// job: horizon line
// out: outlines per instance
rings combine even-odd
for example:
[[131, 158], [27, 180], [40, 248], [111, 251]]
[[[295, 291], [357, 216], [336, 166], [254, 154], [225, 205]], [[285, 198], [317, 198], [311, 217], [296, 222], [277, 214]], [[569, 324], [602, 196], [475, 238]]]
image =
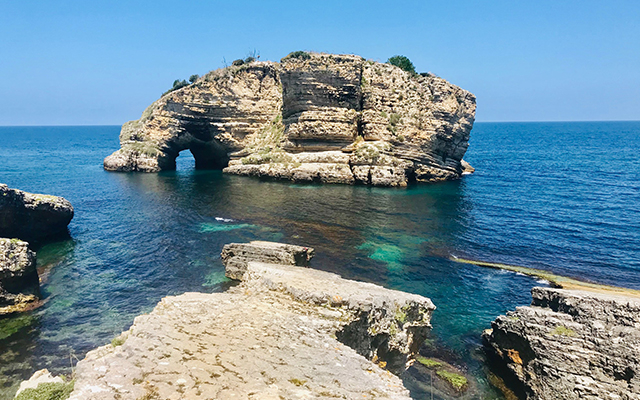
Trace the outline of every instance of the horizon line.
[[[576, 123], [599, 122], [640, 122], [640, 118], [639, 120], [536, 120], [504, 121], [475, 121], [474, 124], [479, 123]], [[17, 125], [0, 125], [0, 128], [25, 127], [108, 127], [121, 126], [124, 124], [49, 124], [51, 125], [33, 124], [21, 125], [15, 124]]]

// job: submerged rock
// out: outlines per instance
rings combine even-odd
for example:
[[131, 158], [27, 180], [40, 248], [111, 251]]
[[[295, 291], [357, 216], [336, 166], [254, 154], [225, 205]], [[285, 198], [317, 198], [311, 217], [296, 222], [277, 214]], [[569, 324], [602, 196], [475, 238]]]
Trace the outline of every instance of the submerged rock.
[[492, 324], [492, 328], [483, 335], [489, 353], [498, 368], [502, 367], [502, 376], [511, 389], [523, 399], [565, 400], [580, 399], [617, 399], [628, 400], [640, 398], [640, 298], [597, 291], [569, 290], [536, 287], [532, 289], [533, 302], [531, 306], [523, 307], [499, 317]]
[[312, 248], [272, 242], [260, 241], [253, 241], [249, 243], [234, 243], [225, 245], [221, 253], [221, 258], [225, 268], [225, 272], [226, 276], [232, 279], [241, 280], [245, 272], [250, 261], [259, 261], [277, 264], [288, 265], [307, 266], [309, 261], [314, 256], [314, 249]]
[[75, 388], [69, 399], [77, 400], [161, 398], [218, 399], [234, 398], [253, 399], [361, 398], [410, 399], [409, 394], [398, 377], [384, 369], [386, 359], [401, 356], [403, 360], [415, 350], [430, 327], [431, 314], [435, 308], [428, 298], [387, 289], [376, 285], [346, 280], [334, 274], [296, 266], [271, 264], [249, 261], [240, 284], [220, 294], [186, 293], [180, 296], [164, 298], [150, 314], [137, 317], [132, 327], [109, 344], [90, 352], [76, 367]]
[[11, 188], [4, 184], [0, 184], [0, 237], [17, 238], [31, 242], [67, 232], [67, 227], [74, 215], [74, 210], [70, 202], [61, 197], [39, 194], [34, 194]]
[[190, 85], [164, 95], [145, 110], [141, 118], [124, 124], [120, 135], [121, 149], [104, 159], [104, 168], [113, 171], [137, 171], [152, 172], [175, 169], [175, 160], [179, 152], [188, 149], [193, 153], [197, 168], [217, 168], [235, 174], [293, 180], [385, 186], [405, 186], [410, 180], [429, 182], [456, 179], [473, 168], [462, 163], [475, 117], [476, 104], [474, 95], [436, 76], [411, 74], [395, 66], [369, 61], [354, 55], [346, 55], [294, 53], [277, 63], [256, 61], [211, 72]]
[[28, 248], [28, 243], [17, 239], [12, 239], [0, 238], [0, 316], [17, 312], [29, 310], [35, 306], [39, 298], [39, 280], [36, 268], [36, 254]]

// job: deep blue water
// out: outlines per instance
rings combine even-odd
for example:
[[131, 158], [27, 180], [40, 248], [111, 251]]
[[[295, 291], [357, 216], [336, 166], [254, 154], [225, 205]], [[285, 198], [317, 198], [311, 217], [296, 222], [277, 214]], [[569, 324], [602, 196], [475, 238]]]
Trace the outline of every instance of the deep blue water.
[[0, 321], [0, 399], [10, 398], [16, 383], [42, 367], [64, 374], [90, 349], [106, 343], [130, 325], [135, 315], [150, 311], [162, 297], [189, 291], [220, 291], [226, 285], [219, 253], [225, 243], [258, 239], [283, 241], [317, 248], [312, 267], [430, 297], [438, 308], [433, 316], [434, 336], [453, 358], [483, 380], [477, 361], [480, 334], [498, 314], [530, 302], [529, 289], [537, 283], [530, 277], [449, 261], [454, 256], [533, 267], [592, 281], [640, 289], [640, 122], [606, 122], [598, 123], [476, 123], [466, 158], [478, 171], [460, 181], [395, 189], [332, 185], [303, 185], [224, 175], [217, 171], [194, 171], [191, 155], [178, 157], [178, 171], [155, 174], [108, 173], [102, 170], [102, 159], [118, 148], [119, 127], [0, 127], [0, 182], [23, 190], [67, 197], [77, 213], [70, 225], [71, 240], [48, 244], [37, 251], [46, 305], [28, 314]]

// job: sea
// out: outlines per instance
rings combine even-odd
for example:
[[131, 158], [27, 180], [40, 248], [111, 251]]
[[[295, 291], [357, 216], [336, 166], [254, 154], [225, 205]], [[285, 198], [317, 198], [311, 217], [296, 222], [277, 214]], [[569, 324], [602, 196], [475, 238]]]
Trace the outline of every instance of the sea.
[[[311, 267], [429, 297], [435, 303], [430, 351], [471, 375], [473, 391], [465, 398], [498, 399], [502, 396], [490, 386], [482, 352], [481, 334], [497, 316], [531, 302], [530, 288], [548, 283], [520, 274], [457, 262], [459, 258], [532, 267], [588, 281], [640, 289], [640, 122], [557, 122], [551, 123], [475, 123], [465, 158], [477, 171], [456, 181], [397, 188], [292, 183], [226, 175], [218, 171], [195, 170], [193, 157], [186, 150], [178, 156], [177, 171], [157, 173], [117, 173], [103, 171], [102, 159], [118, 148], [119, 126], [0, 127], [0, 182], [21, 190], [63, 196], [73, 203], [76, 215], [69, 226], [70, 239], [46, 243], [36, 248], [44, 305], [23, 315], [0, 319], [0, 400], [11, 399], [20, 381], [44, 367], [56, 374], [68, 374], [89, 350], [108, 343], [131, 325], [135, 316], [150, 312], [162, 297], [189, 292], [220, 292], [232, 284], [225, 278], [219, 252], [226, 243], [265, 240], [311, 246], [317, 251]], [[408, 383], [415, 398], [427, 398], [430, 388], [417, 378]]]

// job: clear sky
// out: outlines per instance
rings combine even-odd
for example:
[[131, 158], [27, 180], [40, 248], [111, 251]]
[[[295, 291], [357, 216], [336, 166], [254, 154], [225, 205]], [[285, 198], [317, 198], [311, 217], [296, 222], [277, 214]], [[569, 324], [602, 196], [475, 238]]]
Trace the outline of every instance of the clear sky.
[[48, 125], [119, 124], [139, 117], [144, 108], [172, 85], [173, 80], [204, 73], [256, 50], [263, 60], [278, 60], [293, 50], [351, 53], [382, 62], [397, 54], [409, 56], [419, 72], [430, 71], [476, 94], [478, 101], [477, 121], [640, 120], [640, 1], [636, 0], [552, 0], [332, 1], [138, 1], [0, 0], [0, 125]]

